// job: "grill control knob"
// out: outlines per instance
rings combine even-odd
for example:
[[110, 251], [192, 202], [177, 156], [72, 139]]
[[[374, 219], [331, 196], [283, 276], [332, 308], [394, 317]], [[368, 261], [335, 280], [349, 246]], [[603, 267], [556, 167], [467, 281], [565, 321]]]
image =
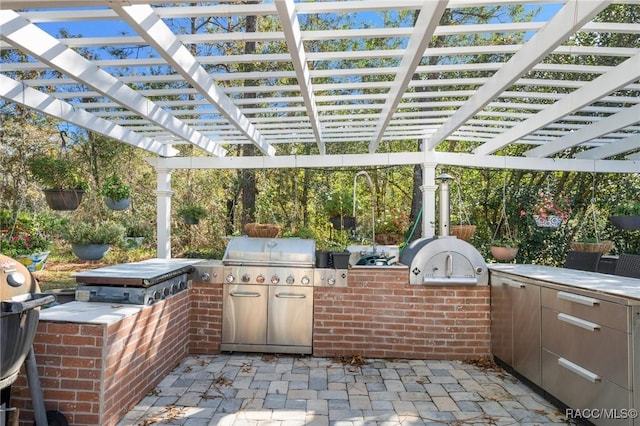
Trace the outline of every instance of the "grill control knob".
[[265, 278], [264, 275], [260, 274], [256, 277], [256, 282], [260, 284], [264, 283], [265, 282]]
[[293, 275], [289, 275], [286, 279], [286, 283], [290, 285], [292, 285], [295, 281], [295, 277], [294, 279]]
[[310, 278], [306, 275], [301, 278], [301, 284], [306, 285], [308, 285], [310, 282]]
[[170, 289], [169, 287], [165, 287], [162, 291], [162, 300], [170, 295]]
[[274, 284], [278, 284], [280, 281], [280, 279], [278, 275], [273, 275], [271, 278], [271, 283]]
[[176, 294], [178, 292], [179, 288], [178, 289], [178, 284], [174, 283], [171, 286], [171, 294]]
[[331, 276], [331, 277], [327, 279], [327, 284], [331, 286], [335, 285], [336, 281], [336, 280], [335, 276]]
[[246, 273], [241, 277], [241, 281], [245, 283], [246, 283], [250, 281], [250, 275], [247, 273]]
[[226, 281], [229, 283], [231, 283], [235, 281], [235, 278], [233, 274], [231, 273], [226, 277]]
[[200, 275], [200, 277], [201, 281], [205, 282], [209, 282], [210, 280], [210, 274], [206, 272], [205, 272]]

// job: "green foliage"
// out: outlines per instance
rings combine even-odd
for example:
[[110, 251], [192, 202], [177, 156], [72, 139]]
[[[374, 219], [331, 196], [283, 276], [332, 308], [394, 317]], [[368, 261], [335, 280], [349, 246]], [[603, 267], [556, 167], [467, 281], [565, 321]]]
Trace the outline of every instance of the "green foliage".
[[121, 222], [125, 228], [125, 236], [130, 237], [142, 237], [149, 238], [153, 236], [153, 224], [148, 220], [135, 216], [128, 216]]
[[184, 204], [177, 210], [177, 214], [182, 217], [187, 217], [195, 219], [204, 219], [207, 215], [207, 210], [202, 206], [198, 204]]
[[66, 240], [73, 244], [83, 245], [88, 244], [108, 244], [117, 245], [121, 244], [125, 235], [125, 227], [119, 224], [111, 221], [106, 221], [99, 223], [93, 223], [81, 222], [69, 228], [65, 236]]
[[640, 201], [632, 201], [623, 203], [616, 205], [613, 211], [613, 215], [618, 216], [640, 216]]
[[115, 201], [119, 201], [125, 199], [130, 198], [130, 188], [127, 184], [126, 186], [117, 175], [110, 175], [104, 182], [101, 188], [100, 194], [106, 197], [110, 198]]
[[353, 212], [353, 194], [351, 190], [346, 189], [344, 190], [336, 190], [331, 192], [324, 203], [324, 213], [330, 218], [334, 217], [351, 216]]
[[43, 154], [34, 156], [28, 160], [28, 166], [33, 178], [44, 186], [49, 189], [68, 189], [85, 190], [89, 189], [89, 184], [81, 168], [70, 159], [63, 157], [55, 157]]

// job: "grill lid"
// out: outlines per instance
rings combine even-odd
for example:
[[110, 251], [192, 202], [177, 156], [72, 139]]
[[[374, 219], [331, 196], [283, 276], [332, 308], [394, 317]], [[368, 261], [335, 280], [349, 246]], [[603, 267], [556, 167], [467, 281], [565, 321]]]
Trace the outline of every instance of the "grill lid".
[[244, 237], [233, 237], [229, 242], [222, 260], [224, 265], [274, 265], [304, 267], [313, 267], [315, 260], [315, 241], [311, 239], [291, 238], [266, 238]]
[[179, 275], [191, 273], [194, 269], [193, 265], [201, 260], [195, 259], [149, 259], [143, 261], [113, 265], [86, 271], [79, 272], [74, 275], [76, 282], [81, 283], [99, 285], [116, 285], [149, 286], [165, 281]]

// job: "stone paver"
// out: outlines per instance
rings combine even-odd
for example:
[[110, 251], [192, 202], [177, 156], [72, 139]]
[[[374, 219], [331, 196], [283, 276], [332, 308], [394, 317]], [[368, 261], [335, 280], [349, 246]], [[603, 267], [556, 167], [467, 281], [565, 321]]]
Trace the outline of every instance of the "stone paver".
[[384, 426], [388, 425], [507, 424], [529, 424], [548, 425], [569, 424], [558, 410], [524, 384], [502, 371], [494, 371], [455, 361], [369, 359], [364, 366], [344, 366], [330, 358], [275, 356], [263, 357], [259, 354], [224, 354], [215, 356], [189, 356], [119, 421], [118, 426], [142, 426], [148, 424], [165, 424], [199, 426], [244, 425], [265, 426], [314, 425], [320, 426], [363, 425]]

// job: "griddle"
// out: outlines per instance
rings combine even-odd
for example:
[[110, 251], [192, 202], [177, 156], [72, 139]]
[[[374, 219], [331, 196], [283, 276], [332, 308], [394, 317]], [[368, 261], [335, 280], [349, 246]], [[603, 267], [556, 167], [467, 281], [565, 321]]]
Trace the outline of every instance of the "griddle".
[[113, 265], [85, 271], [79, 272], [74, 275], [76, 282], [86, 285], [148, 287], [171, 279], [177, 276], [192, 273], [195, 269], [193, 265], [202, 260], [198, 259], [149, 259], [142, 261]]

